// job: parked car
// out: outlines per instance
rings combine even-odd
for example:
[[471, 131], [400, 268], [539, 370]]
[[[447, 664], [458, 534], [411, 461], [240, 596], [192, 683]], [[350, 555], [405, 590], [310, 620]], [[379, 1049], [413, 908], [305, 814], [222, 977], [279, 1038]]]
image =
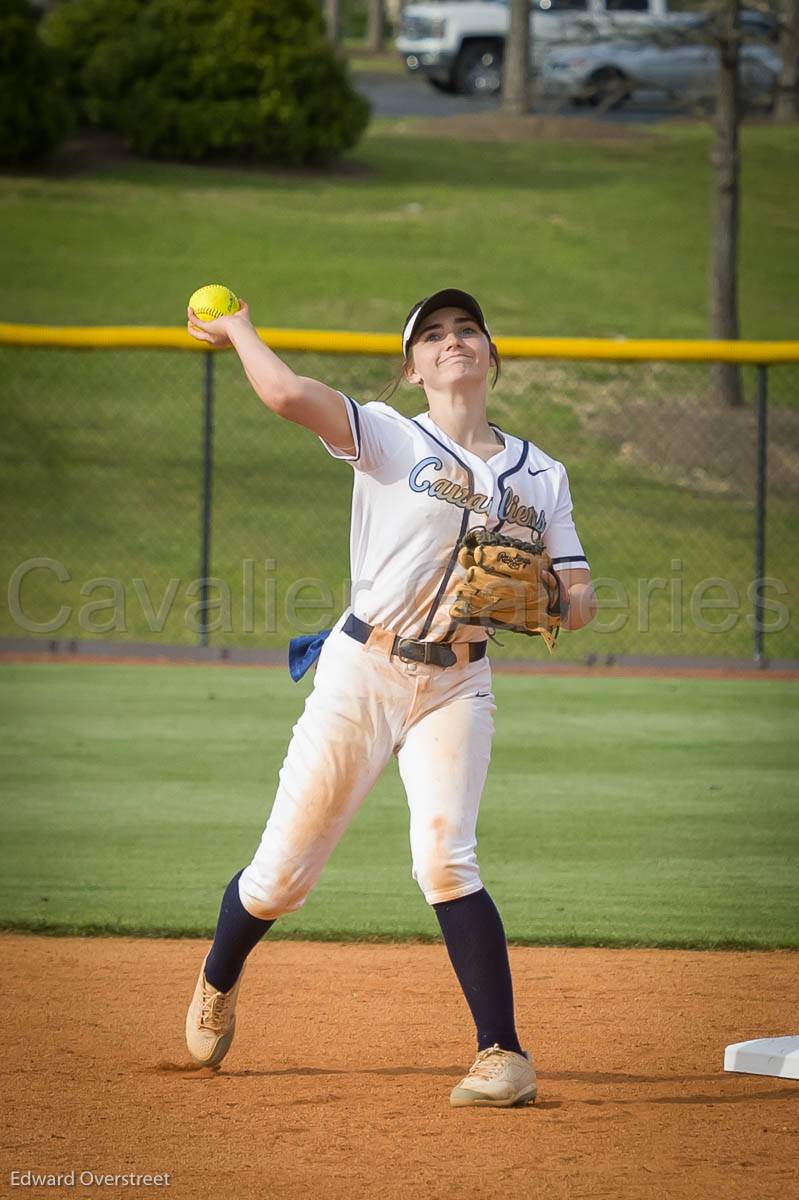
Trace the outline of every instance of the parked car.
[[[675, 39], [669, 45], [657, 40], [606, 42], [591, 46], [563, 47], [553, 51], [545, 58], [540, 75], [541, 90], [547, 95], [564, 97], [574, 103], [586, 103], [610, 108], [620, 106], [638, 90], [659, 91], [671, 97], [701, 102], [714, 95], [719, 65], [719, 50], [711, 44]], [[740, 74], [744, 103], [770, 107], [773, 100], [781, 68], [780, 55], [770, 46], [758, 43], [747, 43], [742, 46], [740, 54]]]
[[[505, 41], [509, 26], [508, 0], [429, 0], [404, 6], [395, 45], [409, 70], [424, 76], [432, 86], [443, 91], [479, 95], [492, 95], [500, 90]], [[701, 14], [669, 11], [668, 0], [532, 0], [530, 23], [533, 66], [539, 70], [556, 46], [592, 46], [603, 39], [617, 43], [626, 37], [689, 27], [709, 19]], [[772, 15], [749, 9], [740, 15], [745, 34], [776, 41], [778, 37], [778, 24]]]
[[[440, 2], [411, 3], [405, 6], [401, 15], [396, 47], [409, 70], [425, 76], [431, 85], [443, 91], [482, 95], [497, 93], [500, 89], [504, 46], [509, 27], [508, 0], [444, 0]], [[588, 43], [600, 37], [620, 37], [628, 30], [640, 30], [685, 19], [685, 14], [669, 14], [666, 0], [533, 0], [530, 18], [533, 62], [538, 65], [555, 45], [573, 41]]]

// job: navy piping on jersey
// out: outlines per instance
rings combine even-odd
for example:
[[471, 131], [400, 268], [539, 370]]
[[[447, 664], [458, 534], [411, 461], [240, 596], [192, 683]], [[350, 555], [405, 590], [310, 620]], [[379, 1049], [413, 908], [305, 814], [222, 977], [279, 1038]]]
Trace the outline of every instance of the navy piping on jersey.
[[344, 394], [352, 408], [356, 439], [356, 453], [355, 457], [352, 461], [358, 461], [361, 454], [361, 443], [360, 424], [358, 410], [358, 406], [354, 400], [349, 396]]
[[[431, 626], [447, 584], [452, 574], [457, 558], [459, 544], [466, 531], [470, 515], [469, 510], [465, 509], [463, 515], [457, 540], [440, 585], [427, 616], [419, 636], [418, 640], [424, 640]], [[474, 479], [473, 472], [463, 460], [433, 434], [426, 429], [416, 420], [412, 418], [412, 423], [457, 461], [467, 474], [470, 493], [474, 490]]]
[[[529, 443], [525, 440], [523, 444], [522, 454], [516, 465], [510, 468], [500, 476], [497, 482], [497, 486], [499, 494], [499, 500], [501, 501], [505, 486], [506, 480], [512, 475], [521, 470], [526, 460], [529, 448]], [[504, 524], [508, 523], [503, 519], [498, 522], [493, 531], [494, 532], [499, 532]]]
[[585, 562], [587, 566], [587, 558], [583, 555], [576, 555], [572, 556], [562, 556], [552, 559], [553, 566], [571, 562]]

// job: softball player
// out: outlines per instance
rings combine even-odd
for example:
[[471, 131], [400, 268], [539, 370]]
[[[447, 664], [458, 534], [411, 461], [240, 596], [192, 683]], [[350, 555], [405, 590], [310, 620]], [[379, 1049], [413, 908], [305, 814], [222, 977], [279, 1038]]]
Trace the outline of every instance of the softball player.
[[448, 288], [414, 305], [403, 327], [404, 377], [425, 392], [428, 410], [412, 420], [379, 401], [362, 405], [317, 381], [298, 376], [260, 340], [244, 303], [238, 313], [204, 323], [189, 309], [189, 333], [214, 347], [233, 346], [257, 395], [271, 411], [314, 432], [331, 455], [354, 468], [351, 538], [352, 603], [329, 633], [294, 641], [289, 660], [295, 679], [317, 660], [314, 688], [294, 729], [267, 824], [251, 863], [231, 880], [222, 899], [215, 937], [199, 975], [186, 1023], [187, 1048], [197, 1062], [215, 1067], [233, 1042], [237, 994], [246, 957], [278, 917], [301, 908], [338, 841], [392, 755], [396, 754], [409, 807], [413, 876], [436, 914], [453, 968], [477, 1027], [477, 1058], [450, 1096], [453, 1106], [530, 1104], [536, 1097], [535, 1066], [518, 1041], [505, 934], [499, 913], [481, 881], [476, 856], [476, 820], [490, 754], [495, 709], [484, 627], [454, 623], [448, 610], [463, 575], [456, 550], [467, 529], [485, 527], [521, 538], [541, 534], [560, 581], [564, 627], [575, 630], [587, 624], [595, 612], [588, 565], [574, 526], [567, 476], [563, 466], [527, 440], [505, 433], [486, 418], [488, 374], [498, 375], [500, 361], [478, 302], [468, 293]]

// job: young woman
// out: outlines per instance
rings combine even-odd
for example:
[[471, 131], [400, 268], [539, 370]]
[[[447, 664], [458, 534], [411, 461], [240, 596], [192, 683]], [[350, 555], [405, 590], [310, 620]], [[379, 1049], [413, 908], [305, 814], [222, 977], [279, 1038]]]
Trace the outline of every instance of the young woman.
[[409, 805], [413, 876], [436, 914], [454, 971], [476, 1023], [478, 1057], [450, 1096], [452, 1105], [512, 1106], [536, 1099], [535, 1067], [518, 1040], [505, 934], [498, 911], [482, 884], [476, 858], [476, 820], [490, 755], [495, 708], [484, 628], [451, 621], [448, 611], [463, 575], [456, 549], [468, 528], [482, 527], [529, 539], [540, 533], [557, 570], [566, 629], [580, 629], [595, 611], [589, 571], [574, 525], [567, 477], [563, 466], [528, 441], [501, 431], [486, 418], [488, 375], [499, 372], [499, 358], [478, 302], [468, 293], [448, 288], [414, 305], [403, 327], [404, 376], [425, 394], [428, 411], [410, 420], [382, 402], [359, 403], [315, 380], [298, 376], [259, 339], [245, 303], [237, 314], [204, 323], [189, 309], [189, 333], [214, 347], [233, 346], [259, 399], [274, 413], [315, 433], [331, 456], [350, 464], [355, 473], [351, 533], [352, 602], [325, 639], [295, 649], [295, 676], [319, 655], [314, 687], [292, 735], [269, 819], [252, 862], [232, 879], [223, 897], [214, 941], [201, 970], [186, 1021], [187, 1047], [197, 1062], [216, 1066], [232, 1043], [238, 989], [246, 957], [277, 918], [302, 906], [338, 841], [390, 758], [395, 753]]

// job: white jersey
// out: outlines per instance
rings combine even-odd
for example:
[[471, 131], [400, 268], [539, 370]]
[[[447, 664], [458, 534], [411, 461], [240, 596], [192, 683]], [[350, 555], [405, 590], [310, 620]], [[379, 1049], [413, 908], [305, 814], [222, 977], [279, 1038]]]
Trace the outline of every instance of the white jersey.
[[399, 636], [426, 641], [485, 641], [485, 629], [452, 622], [447, 613], [465, 573], [457, 562], [457, 545], [469, 528], [480, 527], [528, 540], [533, 530], [540, 534], [556, 568], [584, 568], [588, 566], [572, 517], [572, 504], [565, 467], [530, 442], [493, 427], [506, 443], [487, 462], [461, 446], [435, 424], [428, 413], [409, 419], [382, 402], [360, 404], [345, 396], [355, 450], [349, 455], [323, 441], [330, 454], [355, 468], [350, 540], [352, 592], [350, 609], [363, 621], [389, 629]]

